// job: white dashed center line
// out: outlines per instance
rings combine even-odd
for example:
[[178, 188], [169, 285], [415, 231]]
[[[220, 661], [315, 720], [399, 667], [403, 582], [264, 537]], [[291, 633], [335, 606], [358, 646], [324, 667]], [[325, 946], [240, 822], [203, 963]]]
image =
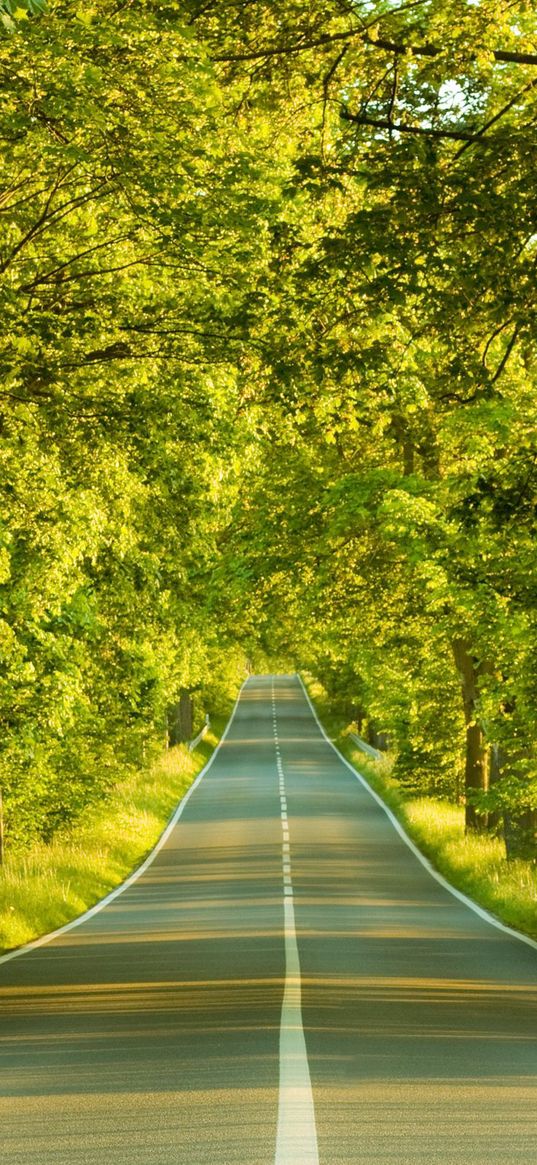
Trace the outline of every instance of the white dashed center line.
[[279, 785], [282, 838], [282, 864], [286, 974], [280, 1026], [280, 1054], [279, 1099], [275, 1165], [319, 1165], [315, 1116], [311, 1081], [303, 1028], [301, 1004], [301, 978], [295, 919], [286, 790], [277, 726], [276, 698], [273, 682], [272, 687], [272, 713]]

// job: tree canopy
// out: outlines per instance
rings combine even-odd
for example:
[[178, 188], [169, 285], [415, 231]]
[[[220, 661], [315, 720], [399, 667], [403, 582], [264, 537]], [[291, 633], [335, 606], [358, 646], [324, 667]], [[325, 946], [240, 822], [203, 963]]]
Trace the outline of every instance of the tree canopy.
[[2, 494], [1, 530], [3, 783], [12, 835], [45, 834], [104, 791], [118, 763], [138, 763], [144, 746], [162, 737], [166, 710], [181, 690], [202, 684], [224, 657], [311, 667], [369, 730], [387, 734], [400, 778], [415, 788], [466, 799], [468, 829], [504, 826], [510, 852], [535, 853], [537, 790], [534, 752], [537, 682], [536, 590], [535, 205], [537, 42], [532, 4], [508, 1], [272, 0], [77, 3], [3, 0], [0, 63], [6, 100], [2, 114]]

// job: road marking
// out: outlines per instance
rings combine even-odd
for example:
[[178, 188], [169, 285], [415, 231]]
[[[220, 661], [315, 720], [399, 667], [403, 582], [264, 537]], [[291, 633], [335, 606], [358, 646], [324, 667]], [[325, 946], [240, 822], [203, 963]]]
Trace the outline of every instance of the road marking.
[[[286, 974], [280, 1025], [279, 1066], [279, 1097], [275, 1165], [319, 1165], [314, 1104], [302, 1019], [300, 962], [297, 941], [291, 868], [287, 805], [284, 775], [280, 759], [277, 755], [281, 809], [284, 930]], [[273, 708], [275, 708], [274, 681], [272, 687]]]
[[319, 1165], [315, 1117], [310, 1074], [302, 1022], [300, 965], [297, 943], [292, 889], [284, 888], [284, 907], [286, 978], [282, 1008], [280, 1032], [280, 1075], [278, 1120], [275, 1165]]

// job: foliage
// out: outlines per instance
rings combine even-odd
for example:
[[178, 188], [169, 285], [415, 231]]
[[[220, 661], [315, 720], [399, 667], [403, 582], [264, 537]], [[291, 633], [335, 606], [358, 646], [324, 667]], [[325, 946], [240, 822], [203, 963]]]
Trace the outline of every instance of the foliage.
[[250, 146], [225, 121], [217, 85], [203, 49], [178, 18], [146, 3], [143, 14], [103, 2], [84, 12], [70, 3], [55, 4], [41, 17], [21, 22], [0, 47], [0, 64], [7, 94], [0, 127], [3, 145], [2, 335], [1, 448], [2, 511], [0, 564], [2, 672], [0, 700], [3, 745], [0, 766], [8, 841], [51, 836], [61, 823], [80, 813], [164, 739], [166, 710], [182, 688], [200, 686], [217, 649], [225, 658], [229, 646], [212, 618], [205, 579], [236, 477], [237, 357], [242, 344], [237, 316], [258, 264], [260, 232], [253, 229], [263, 206], [273, 198], [276, 179], [252, 181], [257, 161]]
[[[2, 770], [12, 836], [51, 835], [59, 823], [108, 790], [117, 766], [130, 766], [163, 733], [165, 710], [183, 688], [195, 689], [223, 654], [233, 672], [240, 651], [264, 666], [308, 665], [375, 732], [387, 733], [400, 779], [412, 790], [465, 799], [468, 828], [497, 827], [501, 813], [535, 838], [536, 631], [535, 624], [535, 188], [534, 183], [536, 64], [532, 11], [522, 0], [312, 3], [294, 0], [116, 4], [99, 0], [89, 9], [58, 0], [48, 6], [5, 4], [0, 64], [8, 97], [1, 126], [6, 177], [2, 205], [2, 479], [5, 489], [0, 547], [0, 584], [5, 604], [0, 636], [6, 664], [0, 694], [5, 743]], [[211, 701], [219, 702], [222, 676], [211, 687]]]
[[202, 17], [221, 71], [258, 100], [300, 105], [307, 87], [307, 115], [298, 118], [296, 161], [274, 237], [269, 292], [270, 314], [258, 326], [272, 338], [265, 374], [272, 428], [253, 503], [249, 497], [238, 521], [235, 557], [247, 590], [255, 580], [273, 640], [323, 677], [342, 671], [341, 690], [349, 691], [349, 670], [365, 716], [389, 735], [399, 772], [415, 789], [466, 794], [468, 827], [496, 826], [498, 810], [521, 815], [537, 840], [531, 819], [535, 765], [535, 535], [534, 190], [529, 169], [535, 134], [535, 65], [531, 15], [526, 4], [448, 5], [429, 1], [410, 5], [252, 5], [238, 37], [230, 30], [241, 4], [226, 5], [228, 46], [215, 45], [226, 19], [211, 6]]

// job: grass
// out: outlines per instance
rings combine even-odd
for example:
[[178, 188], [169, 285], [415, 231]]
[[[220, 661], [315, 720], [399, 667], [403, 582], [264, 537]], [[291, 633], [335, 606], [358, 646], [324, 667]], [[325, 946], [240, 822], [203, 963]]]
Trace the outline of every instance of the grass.
[[[72, 920], [122, 882], [143, 861], [156, 842], [172, 812], [213, 751], [226, 721], [216, 721], [193, 754], [184, 745], [168, 750], [148, 771], [141, 771], [118, 786], [107, 802], [91, 809], [77, 826], [56, 836], [51, 844], [40, 843], [23, 852], [10, 854], [0, 872], [0, 950], [15, 948]], [[322, 686], [308, 678], [307, 687], [327, 731], [345, 757], [359, 770], [400, 820], [407, 833], [436, 868], [451, 883], [505, 923], [537, 939], [537, 869], [525, 861], [506, 862], [503, 844], [499, 839], [464, 835], [464, 808], [434, 798], [406, 798], [392, 775], [389, 759], [374, 761], [364, 755], [349, 737], [349, 726], [331, 710]]]
[[9, 950], [59, 927], [78, 916], [117, 886], [141, 863], [156, 843], [175, 807], [213, 752], [226, 722], [217, 719], [198, 747], [191, 754], [185, 744], [172, 748], [162, 755], [149, 770], [138, 772], [118, 786], [106, 802], [91, 808], [78, 823], [55, 837], [50, 844], [39, 843], [24, 851], [9, 853], [0, 871], [0, 950]]
[[331, 709], [325, 690], [310, 677], [304, 677], [308, 691], [328, 734], [343, 754], [364, 777], [400, 821], [408, 835], [436, 869], [455, 887], [507, 925], [537, 939], [537, 868], [532, 863], [520, 860], [506, 861], [504, 843], [494, 836], [465, 835], [464, 808], [433, 797], [407, 797], [399, 784], [391, 775], [391, 762], [387, 757], [377, 761], [365, 755], [350, 738], [351, 727]]

